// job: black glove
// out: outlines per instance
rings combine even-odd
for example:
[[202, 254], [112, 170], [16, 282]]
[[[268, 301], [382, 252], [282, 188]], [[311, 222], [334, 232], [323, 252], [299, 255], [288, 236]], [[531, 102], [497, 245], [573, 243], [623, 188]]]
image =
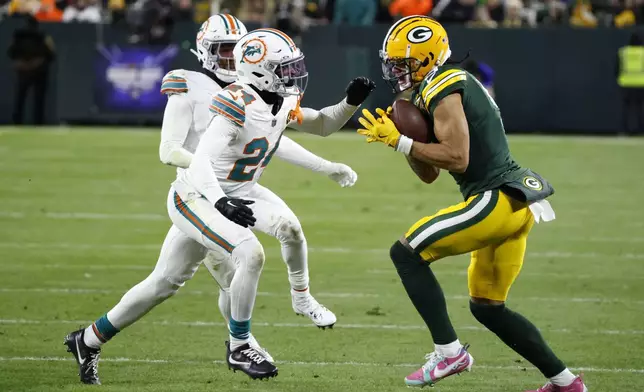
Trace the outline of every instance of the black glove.
[[369, 95], [376, 87], [375, 83], [366, 77], [357, 77], [350, 82], [345, 90], [347, 95], [346, 102], [350, 105], [354, 106], [358, 106], [364, 102]]
[[231, 221], [243, 227], [253, 226], [257, 219], [253, 216], [253, 212], [247, 205], [254, 204], [254, 201], [224, 197], [221, 197], [215, 204], [215, 208], [224, 216]]

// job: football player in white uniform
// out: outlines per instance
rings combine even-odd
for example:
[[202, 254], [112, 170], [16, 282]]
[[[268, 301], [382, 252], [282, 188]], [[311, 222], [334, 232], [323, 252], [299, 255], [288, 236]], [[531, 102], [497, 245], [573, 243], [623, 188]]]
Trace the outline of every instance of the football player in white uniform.
[[[210, 17], [201, 27], [196, 38], [196, 55], [204, 70], [200, 72], [181, 70], [173, 70], [164, 77], [161, 92], [169, 96], [165, 111], [159, 153], [161, 162], [178, 167], [178, 174], [190, 165], [196, 147], [212, 115], [209, 108], [213, 96], [236, 80], [235, 64], [232, 52], [235, 44], [247, 32], [243, 23], [233, 16], [226, 14], [218, 14]], [[293, 296], [293, 307], [296, 313], [308, 315], [318, 327], [332, 326], [336, 319], [333, 313], [315, 301], [308, 293], [308, 272], [304, 237], [297, 241], [277, 230], [277, 221], [264, 226], [266, 232], [280, 240], [284, 249], [284, 259], [288, 268]], [[311, 153], [284, 135], [276, 156], [290, 163], [327, 175], [343, 187], [354, 185], [358, 175], [347, 165], [330, 162]], [[230, 257], [218, 252], [209, 252], [203, 262], [220, 286], [219, 308], [226, 321], [230, 321], [230, 306], [229, 289], [235, 266]], [[293, 213], [282, 201], [269, 191], [255, 195], [275, 205], [274, 217], [298, 225]], [[258, 350], [263, 350], [251, 334], [250, 345]], [[264, 350], [266, 357], [272, 361], [271, 356]]]
[[[230, 337], [227, 359], [230, 368], [240, 370], [254, 378], [270, 377], [277, 374], [277, 368], [260, 352], [249, 345], [251, 316], [264, 259], [263, 248], [249, 227], [282, 239], [282, 252], [290, 268], [291, 262], [299, 263], [301, 270], [306, 270], [306, 245], [299, 222], [284, 202], [256, 182], [274, 155], [280, 157], [286, 126], [326, 137], [341, 128], [376, 86], [366, 78], [355, 78], [346, 89], [347, 97], [337, 104], [318, 111], [298, 106], [308, 78], [302, 53], [289, 36], [278, 30], [263, 28], [245, 35], [235, 46], [234, 53], [238, 81], [229, 86], [214, 97], [211, 108], [216, 115], [211, 122], [196, 151], [190, 167], [174, 182], [170, 210], [174, 209], [174, 223], [188, 236], [213, 249], [222, 249], [230, 254], [237, 266], [230, 287], [231, 304]], [[294, 311], [301, 314], [309, 313], [316, 325], [333, 324], [336, 317], [316, 302], [308, 292], [308, 276], [289, 268]]]
[[[266, 354], [250, 345], [250, 320], [264, 258], [263, 248], [249, 227], [272, 234], [281, 240], [284, 257], [290, 267], [290, 258], [299, 259], [301, 268], [306, 267], [306, 245], [299, 222], [282, 200], [256, 182], [273, 155], [280, 156], [282, 133], [287, 125], [311, 133], [326, 136], [338, 130], [353, 114], [375, 86], [366, 78], [356, 78], [347, 87], [347, 97], [338, 104], [318, 111], [299, 107], [299, 97], [303, 92], [308, 75], [304, 67], [304, 57], [289, 37], [277, 30], [261, 29], [245, 36], [235, 47], [234, 56], [237, 70], [243, 69], [238, 83], [232, 84], [215, 96], [210, 107], [216, 113], [198, 145], [187, 170], [181, 170], [168, 195], [168, 211], [173, 224], [166, 237], [154, 271], [144, 280], [128, 291], [117, 305], [87, 328], [70, 333], [64, 341], [77, 360], [82, 383], [99, 384], [98, 365], [101, 345], [172, 295], [191, 278], [209, 251], [233, 262], [235, 266], [230, 287], [230, 342], [227, 347], [229, 367], [241, 370], [253, 378], [266, 378], [277, 375], [277, 368], [267, 359]], [[300, 294], [293, 289], [294, 309], [301, 309], [298, 300], [307, 305], [316, 304], [308, 292], [308, 273], [289, 269], [289, 279], [294, 286], [305, 287]]]

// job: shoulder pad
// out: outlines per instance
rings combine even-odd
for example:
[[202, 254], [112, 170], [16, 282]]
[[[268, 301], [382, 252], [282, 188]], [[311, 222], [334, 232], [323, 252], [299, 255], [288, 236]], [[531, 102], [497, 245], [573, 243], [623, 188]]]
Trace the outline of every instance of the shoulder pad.
[[419, 93], [427, 108], [429, 108], [433, 100], [438, 101], [442, 98], [444, 94], [452, 91], [458, 88], [458, 84], [463, 84], [467, 79], [467, 73], [459, 68], [439, 69], [432, 79], [425, 79], [421, 85]]
[[185, 70], [174, 70], [167, 73], [164, 77], [162, 81], [161, 88], [161, 93], [169, 95], [187, 93], [188, 91], [188, 85]]
[[243, 127], [245, 122], [245, 111], [249, 94], [239, 90], [239, 86], [233, 85], [229, 86], [215, 95], [213, 97], [210, 107], [210, 111], [215, 115], [220, 115], [236, 125]]

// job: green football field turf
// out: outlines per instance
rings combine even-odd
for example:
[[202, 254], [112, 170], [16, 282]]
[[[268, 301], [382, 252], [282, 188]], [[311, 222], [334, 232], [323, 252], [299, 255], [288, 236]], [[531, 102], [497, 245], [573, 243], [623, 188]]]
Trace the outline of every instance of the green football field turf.
[[[309, 243], [312, 293], [339, 316], [335, 329], [321, 331], [291, 311], [287, 277], [276, 240], [260, 235], [268, 256], [253, 319], [254, 334], [279, 362], [279, 377], [265, 382], [253, 382], [242, 374], [229, 372], [223, 362], [227, 332], [217, 309], [216, 286], [204, 267], [179, 293], [113, 339], [103, 350], [100, 374], [106, 391], [403, 391], [403, 377], [418, 367], [432, 347], [431, 339], [404, 292], [388, 256], [388, 248], [416, 219], [461, 200], [454, 182], [444, 173], [435, 185], [423, 185], [406, 166], [403, 157], [382, 145], [369, 145], [351, 133], [323, 138], [293, 134], [293, 138], [321, 156], [351, 165], [360, 175], [355, 188], [343, 189], [325, 177], [273, 160], [260, 181], [285, 199], [300, 218]], [[65, 334], [96, 319], [117, 302], [122, 294], [150, 273], [169, 224], [166, 214], [166, 195], [175, 170], [157, 162], [158, 132], [115, 129], [28, 131], [0, 127], [0, 391], [92, 390], [78, 384], [76, 365], [61, 343]], [[570, 367], [583, 371], [591, 392], [644, 391], [644, 179], [644, 140], [511, 136], [514, 157], [552, 181], [558, 193], [550, 199], [557, 212], [557, 221], [535, 226], [530, 238], [524, 269], [510, 293], [509, 306], [532, 319]], [[438, 261], [433, 265], [447, 295], [450, 312], [462, 342], [469, 342], [476, 362], [472, 373], [442, 381], [436, 389], [443, 392], [470, 391], [480, 392], [521, 391], [544, 383], [538, 372], [478, 325], [467, 309], [466, 256]]]

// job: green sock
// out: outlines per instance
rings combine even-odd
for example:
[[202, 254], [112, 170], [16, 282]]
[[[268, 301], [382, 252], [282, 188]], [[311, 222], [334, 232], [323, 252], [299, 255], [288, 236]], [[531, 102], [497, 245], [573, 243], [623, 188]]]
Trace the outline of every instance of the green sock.
[[390, 251], [390, 255], [408, 295], [412, 302], [430, 330], [435, 344], [443, 345], [451, 343], [457, 340], [457, 336], [449, 318], [445, 298], [439, 283], [430, 268], [429, 264], [399, 242], [395, 242]]
[[547, 379], [560, 373], [566, 368], [564, 364], [552, 351], [543, 338], [536, 326], [521, 315], [509, 309], [504, 305], [489, 305], [470, 302], [470, 308], [472, 313], [478, 321], [494, 333], [508, 346], [539, 369]]

